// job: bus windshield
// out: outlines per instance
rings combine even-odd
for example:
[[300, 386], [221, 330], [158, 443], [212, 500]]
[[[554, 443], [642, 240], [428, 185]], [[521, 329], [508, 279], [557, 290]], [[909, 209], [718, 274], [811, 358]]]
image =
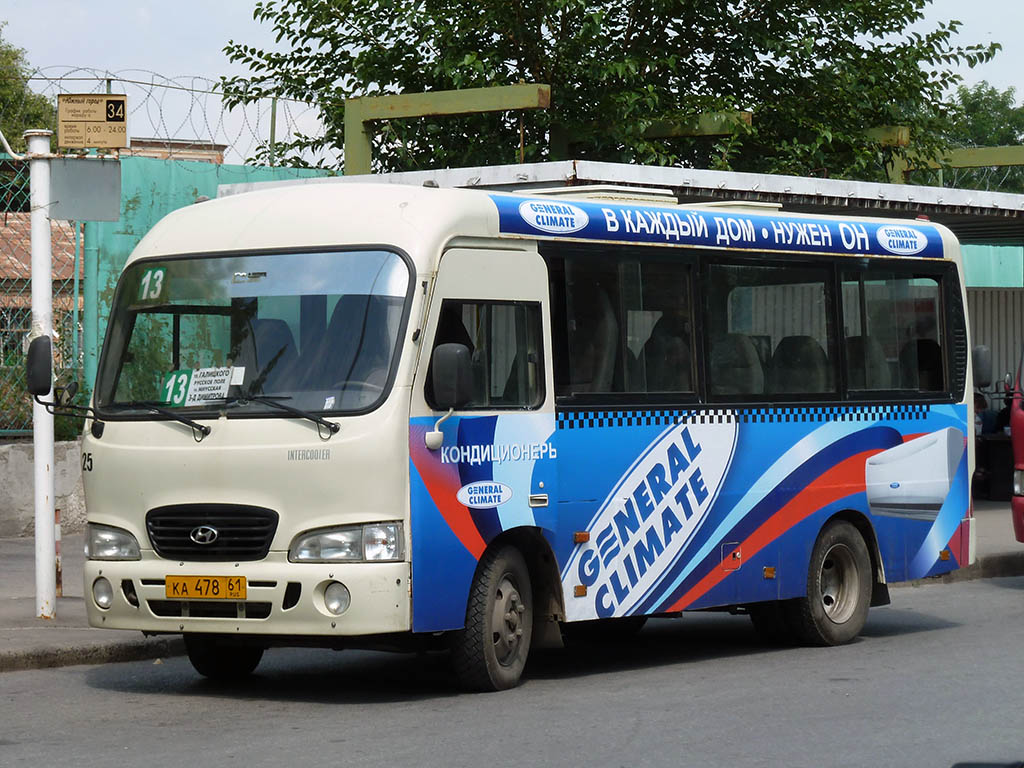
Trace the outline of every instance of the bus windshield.
[[410, 285], [409, 267], [396, 253], [380, 250], [350, 250], [333, 252], [186, 257], [139, 261], [127, 268], [120, 281], [110, 319], [111, 326], [100, 367], [97, 394], [98, 407], [116, 412], [144, 411], [154, 405], [190, 411], [210, 410], [230, 403], [233, 415], [279, 413], [275, 402], [311, 412], [361, 412], [375, 407], [385, 396], [393, 368]]

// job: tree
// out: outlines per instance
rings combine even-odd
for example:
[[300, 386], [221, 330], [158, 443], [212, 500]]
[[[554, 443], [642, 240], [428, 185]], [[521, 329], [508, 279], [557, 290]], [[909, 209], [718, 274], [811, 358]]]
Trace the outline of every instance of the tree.
[[[272, 25], [287, 50], [265, 50], [230, 41], [224, 50], [232, 61], [247, 65], [252, 75], [222, 80], [230, 105], [274, 95], [317, 103], [325, 131], [319, 138], [301, 136], [278, 152], [297, 163], [304, 152], [343, 144], [343, 99], [354, 96], [481, 87], [527, 82], [550, 83], [553, 103], [550, 110], [384, 123], [375, 140], [374, 155], [377, 170], [517, 162], [522, 131], [526, 161], [548, 160], [552, 127], [569, 135], [571, 157], [612, 161], [684, 165], [748, 171], [881, 179], [895, 152], [933, 158], [943, 149], [944, 94], [960, 80], [946, 67], [962, 62], [972, 65], [992, 58], [999, 45], [958, 46], [952, 41], [960, 23], [951, 21], [924, 35], [908, 31], [929, 0], [631, 0], [260, 0], [253, 18]], [[726, 139], [645, 139], [642, 132], [655, 121], [737, 109], [753, 112], [753, 125]], [[880, 125], [910, 125], [913, 142], [908, 148], [884, 147], [866, 137], [867, 130]]]
[[[1017, 106], [1014, 87], [1000, 91], [984, 80], [972, 87], [959, 86], [954, 101], [954, 110], [947, 136], [949, 144], [954, 147], [1017, 146], [1024, 144], [1024, 106]], [[972, 169], [952, 169], [945, 172], [944, 179], [948, 185], [956, 187], [1019, 193], [1024, 192], [1024, 166], [1007, 166], [994, 168]]]
[[28, 79], [32, 71], [25, 57], [25, 51], [5, 41], [2, 36], [6, 22], [0, 22], [0, 128], [15, 152], [24, 152], [25, 144], [22, 134], [25, 130], [36, 128], [53, 129], [56, 123], [54, 107], [45, 97], [30, 90]]

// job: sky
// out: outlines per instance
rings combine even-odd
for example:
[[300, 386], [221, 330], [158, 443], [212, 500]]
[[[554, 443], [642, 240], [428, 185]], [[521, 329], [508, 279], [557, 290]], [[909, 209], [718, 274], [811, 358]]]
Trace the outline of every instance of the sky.
[[[90, 74], [69, 72], [74, 67], [118, 73], [149, 82], [155, 75], [202, 90], [205, 83], [192, 77], [215, 79], [221, 75], [244, 74], [244, 69], [229, 62], [221, 50], [230, 39], [266, 48], [275, 46], [270, 27], [252, 20], [252, 0], [134, 0], [130, 2], [107, 0], [0, 0], [0, 19], [8, 22], [2, 33], [3, 39], [26, 50], [29, 64], [49, 74]], [[239, 145], [238, 154], [269, 130], [269, 105], [246, 114], [212, 115], [220, 110], [208, 97], [130, 84], [119, 89], [128, 93], [132, 115], [129, 130], [133, 136], [203, 135], [218, 134], [217, 140]], [[1024, 30], [1024, 2], [1020, 0], [936, 0], [927, 9], [923, 29], [933, 28], [936, 22], [956, 18], [963, 22], [959, 37], [961, 43], [1000, 41], [1004, 47], [992, 62], [961, 73], [969, 85], [984, 79], [1001, 90], [1016, 87], [1019, 103], [1024, 97], [1024, 48], [1017, 39]], [[278, 136], [290, 129], [315, 130], [315, 118], [300, 105], [285, 105], [278, 121]], [[96, 90], [95, 83], [82, 82], [81, 93]], [[45, 93], [46, 82], [32, 84]]]

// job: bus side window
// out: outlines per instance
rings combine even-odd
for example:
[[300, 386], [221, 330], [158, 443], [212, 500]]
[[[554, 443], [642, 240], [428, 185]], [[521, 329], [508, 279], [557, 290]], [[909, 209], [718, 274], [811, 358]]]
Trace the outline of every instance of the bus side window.
[[584, 256], [573, 255], [551, 262], [556, 378], [558, 397], [581, 397], [583, 402], [598, 403], [601, 395], [615, 395], [615, 403], [623, 403], [623, 395], [636, 395], [635, 401], [643, 402], [650, 393], [661, 396], [690, 395], [695, 392], [693, 325], [691, 301], [690, 263], [649, 254], [638, 249], [624, 249], [620, 252], [597, 250]]
[[847, 384], [850, 391], [895, 390], [938, 392], [947, 389], [940, 317], [940, 282], [936, 276], [901, 274], [869, 267], [859, 270], [845, 270], [842, 278], [843, 319], [847, 356]]
[[765, 388], [764, 370], [756, 349], [750, 338], [742, 334], [726, 334], [711, 340], [709, 376], [712, 395], [763, 395]]
[[[470, 350], [473, 379], [473, 394], [465, 410], [479, 409], [536, 408], [543, 402], [543, 380], [540, 305], [536, 303], [450, 300], [444, 300], [432, 349], [443, 343], [461, 343]], [[434, 365], [432, 359], [428, 369], [424, 392], [427, 402], [435, 407], [432, 378]]]
[[944, 383], [941, 349], [936, 341], [930, 338], [919, 338], [907, 342], [900, 351], [899, 358], [901, 373], [901, 379], [903, 383], [916, 382], [916, 388], [921, 391], [943, 391]]
[[708, 268], [706, 290], [708, 297], [706, 322], [709, 342], [708, 386], [711, 395], [734, 398], [763, 399], [765, 395], [814, 395], [818, 398], [833, 399], [837, 393], [835, 366], [836, 337], [831, 318], [829, 295], [830, 276], [827, 267], [806, 265], [712, 264]]
[[570, 335], [570, 384], [573, 392], [608, 392], [612, 390], [619, 338], [619, 328], [607, 291], [597, 285], [589, 303], [578, 301]]

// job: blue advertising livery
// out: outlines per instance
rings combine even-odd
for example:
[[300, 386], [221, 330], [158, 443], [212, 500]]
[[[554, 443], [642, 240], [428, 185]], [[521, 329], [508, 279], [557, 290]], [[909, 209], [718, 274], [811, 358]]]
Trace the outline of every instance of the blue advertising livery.
[[[560, 411], [556, 412], [452, 417], [443, 424], [444, 448], [429, 452], [422, 436], [434, 426], [431, 418], [413, 418], [410, 429], [414, 631], [438, 631], [462, 626], [468, 593], [478, 561], [490, 541], [503, 532], [522, 526], [541, 530], [556, 557], [568, 621], [670, 612], [796, 597], [805, 594], [808, 563], [817, 532], [832, 515], [858, 513], [872, 525], [879, 565], [888, 582], [946, 573], [968, 562], [969, 488], [966, 405], [878, 405]], [[546, 493], [547, 506], [530, 506], [530, 496]]]
[[502, 234], [607, 241], [780, 252], [943, 258], [942, 236], [936, 226], [920, 222], [880, 223], [876, 222], [733, 212], [715, 209], [704, 210], [576, 200], [571, 201], [492, 194], [499, 216], [499, 229]]

